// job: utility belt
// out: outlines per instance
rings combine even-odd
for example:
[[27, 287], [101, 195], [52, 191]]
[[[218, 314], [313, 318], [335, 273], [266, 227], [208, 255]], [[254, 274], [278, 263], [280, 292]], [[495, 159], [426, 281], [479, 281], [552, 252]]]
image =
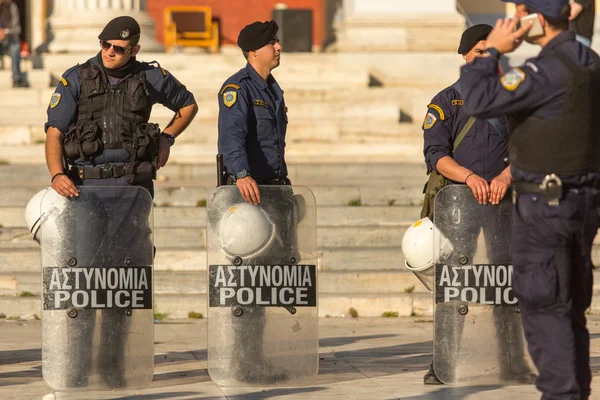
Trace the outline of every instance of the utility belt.
[[119, 178], [127, 175], [126, 166], [115, 166], [111, 163], [107, 163], [102, 166], [98, 167], [71, 166], [69, 173], [70, 177], [81, 180], [88, 179], [98, 179]]
[[555, 174], [550, 174], [545, 176], [541, 184], [526, 182], [513, 182], [513, 202], [515, 205], [518, 195], [526, 193], [533, 194], [540, 194], [547, 202], [549, 206], [559, 206], [560, 202], [570, 190], [578, 189], [582, 185], [573, 185], [563, 184], [562, 180]]
[[119, 166], [109, 163], [97, 167], [79, 166], [71, 166], [69, 170], [69, 176], [76, 181], [88, 179], [103, 179], [127, 177], [127, 182], [133, 185], [144, 184], [156, 178], [156, 169], [151, 162], [144, 161], [138, 163]]

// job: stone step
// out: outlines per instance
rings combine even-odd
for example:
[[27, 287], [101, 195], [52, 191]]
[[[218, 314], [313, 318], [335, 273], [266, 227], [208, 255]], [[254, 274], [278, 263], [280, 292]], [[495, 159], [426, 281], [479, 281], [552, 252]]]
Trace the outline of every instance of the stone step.
[[[403, 234], [410, 223], [406, 223], [402, 226], [372, 226], [350, 227], [320, 227], [317, 231], [317, 239], [319, 247], [363, 247], [386, 248], [400, 245]], [[154, 228], [154, 242], [157, 247], [164, 247], [169, 246], [173, 248], [206, 247], [206, 228], [189, 228], [177, 227], [161, 228]], [[38, 244], [33, 241], [27, 228], [0, 228], [0, 248], [7, 249], [30, 248], [37, 248]]]
[[[347, 207], [326, 206], [317, 208], [317, 220], [318, 226], [397, 226], [401, 224], [413, 222], [419, 218], [420, 207], [399, 206], [395, 207]], [[206, 207], [154, 207], [153, 223], [155, 227], [173, 227], [202, 228], [206, 227]], [[5, 228], [26, 228], [24, 207], [0, 207], [0, 224]]]
[[[423, 145], [422, 140], [418, 139], [407, 139], [391, 143], [351, 143], [329, 144], [304, 142], [296, 143], [288, 143], [286, 150], [286, 161], [293, 163], [323, 163], [327, 162], [334, 163], [392, 163], [401, 160], [408, 163], [423, 163], [422, 149]], [[5, 164], [25, 165], [32, 164], [45, 164], [44, 144], [3, 146], [0, 147], [0, 163]], [[217, 149], [216, 144], [188, 144], [184, 143], [173, 147], [171, 151], [171, 159], [183, 164], [202, 163], [206, 164], [214, 162]]]
[[[351, 293], [356, 292], [386, 294], [418, 291], [427, 292], [424, 287], [413, 274], [405, 270], [397, 271], [359, 271], [355, 272], [341, 271], [323, 271], [318, 274], [318, 289], [320, 294], [337, 293]], [[195, 294], [206, 295], [207, 289], [207, 275], [205, 271], [178, 272], [168, 271], [155, 271], [153, 285], [155, 294]], [[41, 276], [40, 272], [17, 272], [9, 274], [0, 274], [0, 296], [23, 296], [29, 293], [39, 296], [42, 290]]]
[[[341, 248], [319, 248], [317, 252], [319, 271], [350, 271], [354, 272], [377, 271], [400, 271], [405, 270], [403, 256], [399, 246], [385, 248], [369, 248], [363, 247]], [[180, 249], [157, 246], [157, 250], [155, 262], [155, 271], [182, 272], [206, 271], [206, 248], [184, 248]], [[29, 273], [39, 273], [41, 264], [39, 247], [0, 249], [0, 274]]]
[[[399, 316], [423, 315], [431, 316], [433, 311], [430, 293], [380, 293], [335, 293], [333, 294], [319, 294], [319, 317], [340, 317], [349, 315], [349, 309], [354, 308], [360, 317], [380, 317], [385, 312], [398, 312]], [[156, 294], [154, 298], [155, 312], [167, 313], [169, 318], [186, 318], [189, 312], [200, 312], [206, 317], [207, 313], [206, 300], [206, 295], [198, 294]], [[41, 316], [41, 303], [39, 297], [0, 296], [0, 312], [9, 317], [30, 314]]]
[[[340, 88], [325, 86], [316, 88], [303, 86], [290, 88], [284, 88], [286, 103], [291, 112], [297, 104], [350, 102], [351, 98], [357, 103], [366, 103], [376, 101], [383, 103], [401, 103], [410, 99], [419, 88], [407, 87], [394, 87], [390, 88], [384, 87]], [[14, 106], [18, 104], [26, 104], [32, 109], [40, 106], [45, 109], [49, 102], [51, 96], [55, 91], [58, 80], [53, 80], [53, 86], [14, 89], [10, 87], [5, 87], [0, 94], [0, 104], [4, 107]], [[191, 91], [198, 103], [203, 104], [216, 105], [218, 100], [218, 89], [208, 89], [204, 87], [194, 87], [186, 84], [187, 89]], [[18, 102], [11, 101], [14, 97], [18, 97]], [[154, 107], [160, 107], [159, 103]]]
[[[324, 206], [340, 206], [355, 205], [359, 208], [369, 206], [420, 206], [423, 198], [422, 191], [424, 183], [408, 181], [401, 186], [391, 187], [380, 185], [341, 186], [321, 186], [313, 185], [309, 187], [316, 199], [316, 203], [319, 207]], [[204, 186], [186, 186], [156, 185], [154, 202], [157, 207], [195, 207], [200, 202], [210, 199], [215, 188]], [[25, 207], [32, 196], [48, 184], [43, 185], [20, 187], [14, 187], [9, 190], [4, 189], [4, 193], [0, 198], [0, 207]]]
[[[49, 71], [47, 71], [36, 69], [27, 71], [23, 71], [24, 78], [29, 84], [31, 89], [47, 89], [51, 87], [51, 75]], [[6, 90], [12, 90], [12, 70], [0, 70], [0, 91], [4, 92]], [[17, 89], [20, 90], [28, 90], [26, 89]]]
[[[421, 124], [399, 123], [396, 117], [387, 119], [371, 119], [372, 124], [364, 125], [362, 119], [349, 118], [334, 120], [292, 120], [288, 125], [287, 141], [290, 146], [303, 141], [326, 143], [336, 143], [351, 142], [358, 143], [370, 141], [383, 141], [392, 142], [406, 140], [423, 141]], [[0, 145], [11, 145], [41, 144], [45, 142], [46, 136], [43, 127], [45, 122], [34, 124], [29, 122], [23, 123], [16, 121], [0, 125]], [[200, 120], [194, 120], [182, 135], [177, 138], [177, 145], [186, 143], [211, 144], [216, 145], [218, 137], [218, 126], [216, 121]], [[162, 127], [167, 126], [170, 119], [155, 120]]]
[[[376, 185], [380, 184], [385, 188], [417, 184], [423, 185], [426, 180], [426, 171], [423, 160], [417, 164], [397, 161], [388, 163], [381, 162], [368, 164], [355, 162], [345, 163], [328, 163], [326, 159], [316, 163], [295, 162], [288, 162], [288, 175], [294, 184], [301, 185], [337, 187], [336, 186]], [[214, 187], [216, 171], [214, 155], [211, 160], [204, 163], [182, 163], [171, 160], [168, 165], [158, 171], [159, 179], [156, 186], [164, 185], [195, 186], [201, 185]], [[31, 187], [38, 188], [48, 183], [48, 172], [45, 164], [32, 165], [0, 165], [0, 187]]]
[[[400, 118], [401, 98], [390, 94], [378, 94], [376, 89], [372, 95], [365, 98], [355, 98], [349, 97], [321, 101], [312, 99], [285, 100], [288, 108], [288, 117], [290, 121], [306, 119], [333, 120], [343, 120], [348, 118], [363, 119], [378, 119], [397, 122]], [[26, 121], [30, 124], [43, 123], [47, 121], [46, 112], [53, 91], [30, 91], [26, 89], [0, 91], [0, 105], [3, 109], [0, 123], [5, 124]], [[196, 120], [203, 120], [207, 119], [211, 122], [216, 122], [220, 110], [216, 94], [213, 99], [197, 100], [199, 110], [196, 116]], [[174, 112], [157, 103], [152, 110], [150, 121], [160, 123], [173, 117]]]
[[[398, 312], [399, 317], [412, 316], [424, 316], [431, 317], [433, 313], [433, 301], [430, 293], [358, 293], [344, 293], [320, 294], [318, 299], [319, 311], [319, 317], [343, 317], [349, 315], [349, 309], [353, 308], [360, 317], [379, 317], [386, 312]], [[187, 314], [192, 311], [207, 315], [206, 296], [193, 294], [189, 295], [177, 294], [156, 294], [154, 300], [155, 307], [153, 311], [168, 314], [167, 318], [187, 318]], [[39, 297], [0, 296], [0, 312], [9, 317], [30, 314], [41, 316], [41, 302]], [[600, 313], [600, 292], [594, 292], [590, 313], [595, 314]]]

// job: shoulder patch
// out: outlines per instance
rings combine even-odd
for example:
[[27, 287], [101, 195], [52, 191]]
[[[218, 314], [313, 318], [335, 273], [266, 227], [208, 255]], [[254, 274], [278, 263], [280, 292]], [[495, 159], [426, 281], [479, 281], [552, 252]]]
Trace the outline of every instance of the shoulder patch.
[[240, 86], [235, 84], [228, 84], [224, 86], [221, 91], [220, 94], [223, 94], [228, 88], [232, 88], [237, 90], [240, 89]]
[[511, 91], [516, 90], [525, 79], [526, 75], [520, 68], [515, 68], [503, 75], [500, 79], [501, 84], [506, 90]]
[[464, 105], [464, 101], [462, 100], [452, 100], [452, 105], [455, 106], [460, 106]]
[[50, 107], [53, 109], [54, 108], [59, 104], [61, 98], [61, 94], [59, 93], [54, 93], [51, 97], [50, 103]]
[[67, 85], [68, 87], [68, 83], [67, 81], [63, 76], [60, 81], [64, 84], [62, 85], [66, 87]]
[[255, 99], [254, 101], [254, 105], [259, 106], [265, 107], [268, 108], [268, 103], [262, 100]]
[[423, 123], [423, 129], [425, 130], [429, 129], [436, 123], [437, 119], [434, 114], [428, 112]]
[[438, 113], [442, 121], [445, 120], [445, 116], [444, 112], [441, 107], [432, 103], [427, 106], [427, 108], [431, 108], [436, 110]]
[[237, 98], [237, 92], [233, 91], [228, 91], [224, 93], [223, 94], [223, 99], [224, 105], [228, 107], [229, 108], [236, 102]]

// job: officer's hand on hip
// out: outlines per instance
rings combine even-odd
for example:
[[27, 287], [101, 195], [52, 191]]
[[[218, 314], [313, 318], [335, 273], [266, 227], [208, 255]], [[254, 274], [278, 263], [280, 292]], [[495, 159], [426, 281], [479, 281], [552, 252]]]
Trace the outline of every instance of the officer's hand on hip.
[[169, 158], [170, 152], [170, 148], [171, 146], [167, 138], [163, 136], [160, 136], [159, 143], [159, 149], [157, 169], [158, 169], [166, 165]]
[[481, 204], [487, 204], [489, 197], [489, 186], [486, 180], [477, 175], [473, 173], [466, 177], [465, 182], [471, 189], [476, 200]]
[[489, 199], [492, 204], [497, 205], [505, 196], [509, 186], [511, 185], [511, 180], [510, 176], [503, 172], [503, 173], [499, 175], [492, 180], [490, 184], [490, 192]]
[[533, 22], [528, 23], [518, 29], [516, 29], [519, 22], [519, 17], [511, 18], [506, 20], [498, 19], [494, 29], [490, 33], [486, 41], [486, 48], [495, 48], [502, 54], [510, 53], [519, 47], [522, 42], [522, 39], [531, 28], [533, 26]]
[[239, 178], [236, 180], [236, 184], [244, 200], [251, 204], [256, 205], [260, 203], [260, 194], [257, 183], [251, 176], [248, 176], [243, 178]]
[[62, 174], [56, 176], [53, 180], [51, 184], [52, 188], [58, 193], [63, 196], [68, 197], [79, 197], [79, 191], [71, 180], [67, 175]]

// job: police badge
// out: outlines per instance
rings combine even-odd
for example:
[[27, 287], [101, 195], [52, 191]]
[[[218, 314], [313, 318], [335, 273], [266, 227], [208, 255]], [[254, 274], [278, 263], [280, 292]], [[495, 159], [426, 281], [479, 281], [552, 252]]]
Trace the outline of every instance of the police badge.
[[233, 91], [228, 91], [224, 93], [223, 94], [223, 101], [225, 106], [230, 107], [236, 102], [237, 98], [237, 92]]

